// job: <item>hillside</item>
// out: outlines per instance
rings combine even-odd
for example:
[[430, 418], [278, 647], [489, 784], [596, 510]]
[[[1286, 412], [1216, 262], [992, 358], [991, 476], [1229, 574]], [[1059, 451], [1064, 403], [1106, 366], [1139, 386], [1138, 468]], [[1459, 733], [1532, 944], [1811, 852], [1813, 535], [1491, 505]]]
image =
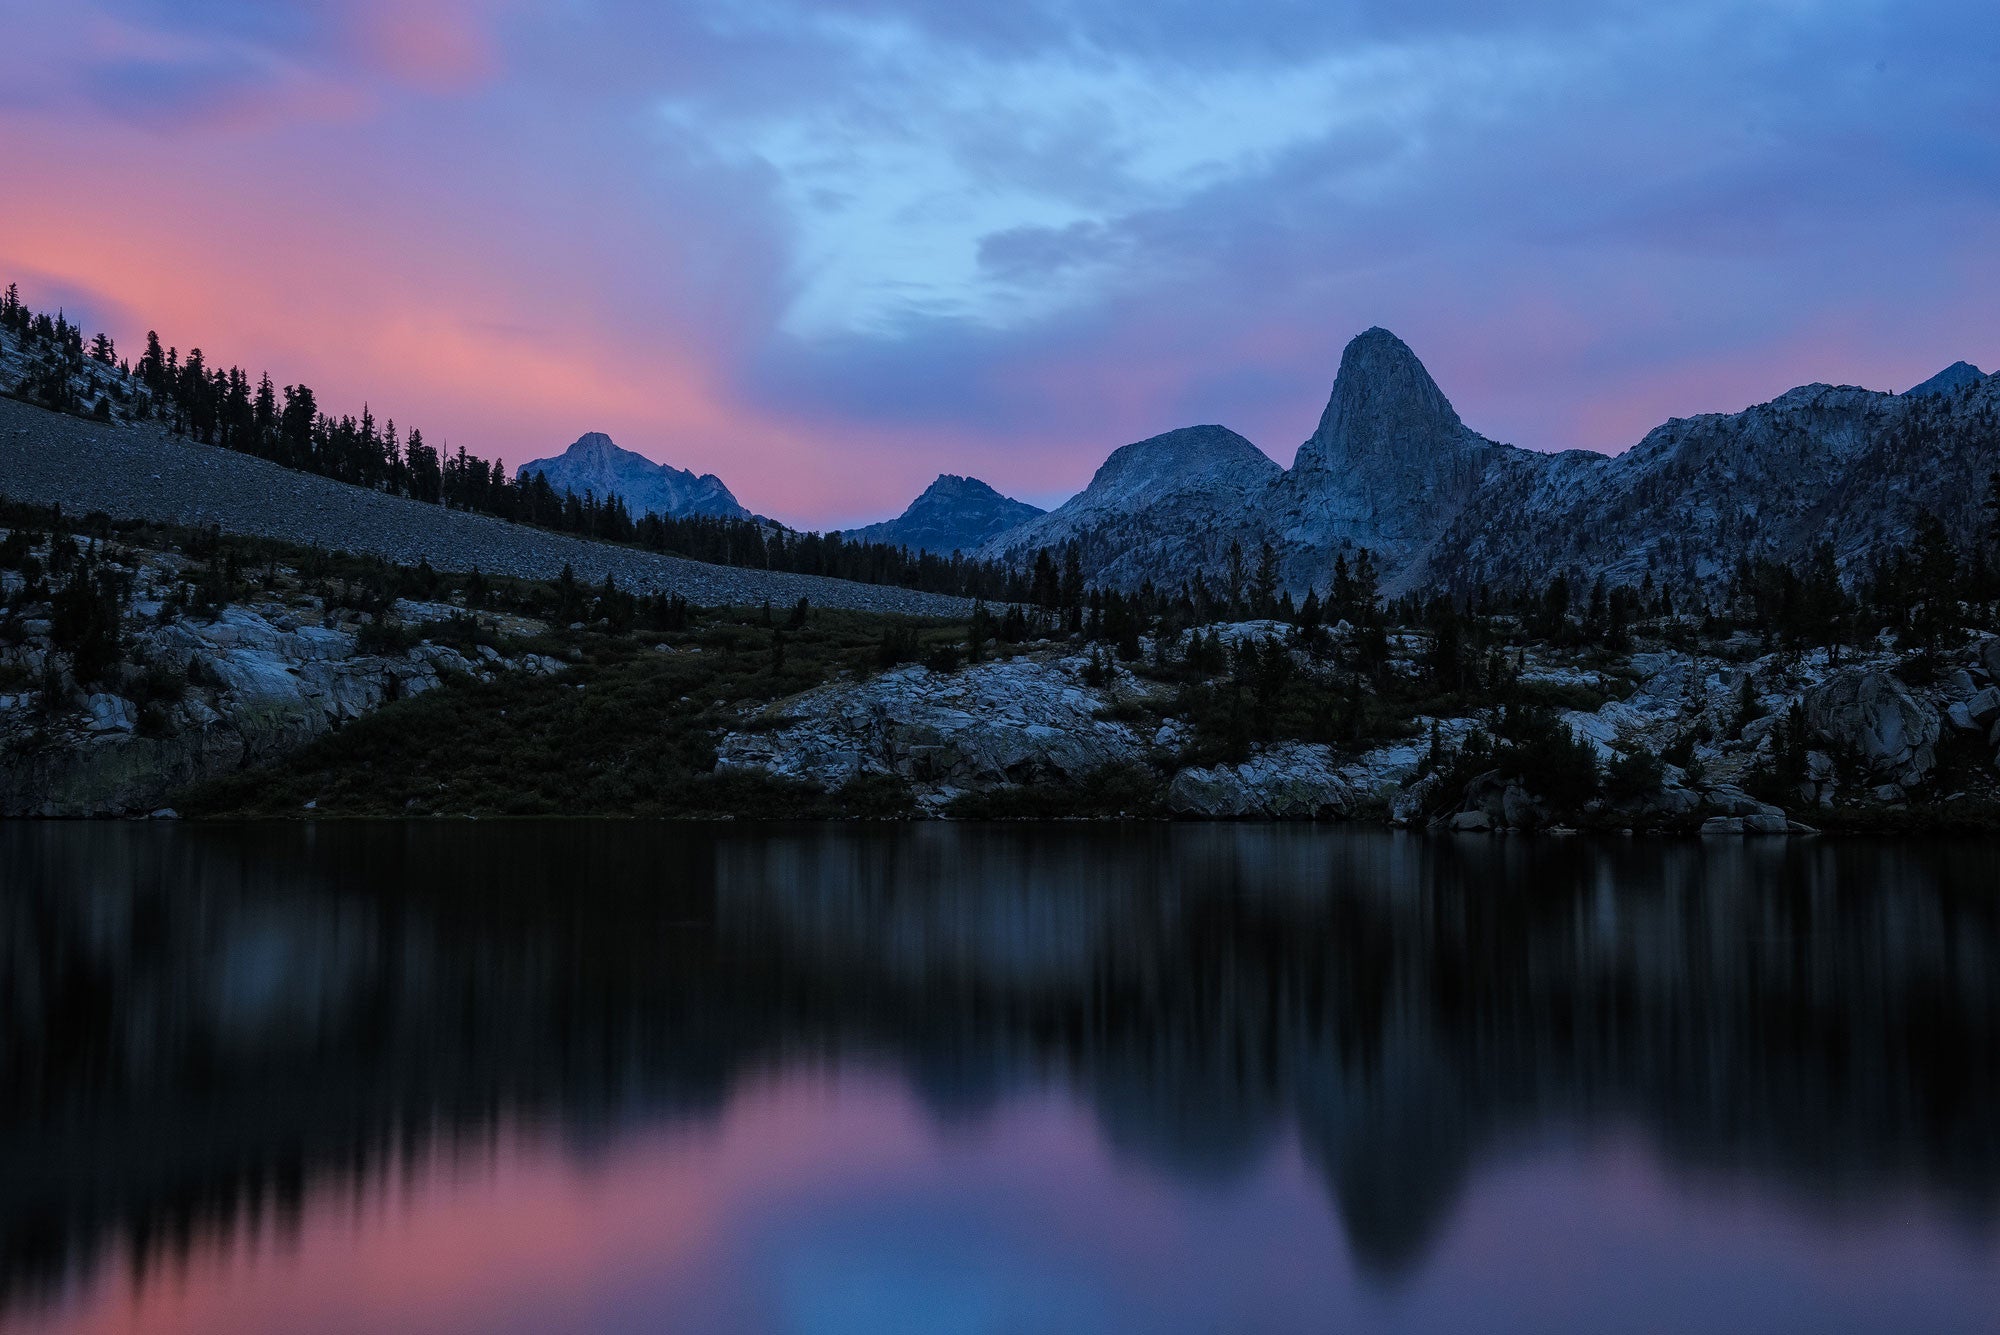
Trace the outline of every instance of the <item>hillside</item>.
[[917, 615], [961, 615], [970, 604], [958, 598], [813, 576], [714, 565], [579, 538], [383, 493], [286, 468], [261, 458], [181, 438], [150, 424], [111, 424], [61, 415], [0, 398], [0, 493], [16, 500], [126, 518], [200, 526], [219, 525], [228, 532], [372, 555], [397, 563], [535, 579], [554, 578], [567, 564], [582, 581], [595, 584], [609, 576], [634, 591], [679, 595], [697, 606], [792, 604], [804, 597], [816, 606]]

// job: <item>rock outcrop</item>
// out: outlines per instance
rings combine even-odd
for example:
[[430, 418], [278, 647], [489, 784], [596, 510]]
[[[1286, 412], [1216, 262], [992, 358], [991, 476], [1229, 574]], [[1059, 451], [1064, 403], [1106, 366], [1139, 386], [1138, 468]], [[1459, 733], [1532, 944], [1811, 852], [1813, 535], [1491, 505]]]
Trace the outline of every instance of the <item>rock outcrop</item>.
[[1054, 658], [1024, 656], [972, 665], [950, 674], [914, 664], [895, 668], [863, 681], [833, 683], [774, 704], [744, 730], [729, 733], [717, 746], [718, 767], [752, 767], [832, 789], [863, 775], [891, 775], [909, 782], [922, 805], [939, 810], [962, 792], [1014, 784], [1078, 779], [1107, 766], [1145, 758], [1149, 743], [1128, 725], [1102, 716], [1120, 697], [1137, 691], [1136, 683], [1123, 673], [1101, 688], [1085, 684], [1088, 660], [1074, 655]]
[[1851, 670], [1836, 674], [1804, 696], [1804, 715], [1815, 743], [1837, 756], [1850, 757], [1881, 783], [1907, 786], [1920, 782], [1935, 764], [1940, 720], [1936, 707], [1916, 699], [1902, 682], [1882, 671]]
[[[1192, 736], [1186, 723], [1171, 717], [1142, 726], [1134, 721], [1162, 704], [1152, 687], [1121, 668], [1104, 664], [1102, 684], [1091, 685], [1092, 659], [1047, 649], [943, 672], [912, 664], [862, 680], [838, 681], [776, 703], [717, 742], [718, 767], [748, 767], [834, 789], [856, 778], [879, 774], [905, 780], [922, 809], [941, 812], [962, 794], [1035, 784], [1074, 784], [1113, 766], [1147, 766], [1162, 776], [1162, 803], [1174, 814], [1212, 818], [1381, 818], [1419, 768], [1425, 746], [1413, 740], [1353, 754], [1320, 743], [1282, 742], [1262, 747], [1237, 764], [1183, 765], [1181, 756]], [[1453, 743], [1462, 740], [1474, 721], [1421, 719], [1422, 729]], [[1268, 633], [1273, 622], [1220, 627], [1236, 640]]]
[[1235, 818], [1346, 818], [1356, 814], [1363, 797], [1344, 774], [1330, 747], [1303, 743], [1288, 743], [1274, 746], [1239, 764], [1182, 769], [1169, 783], [1165, 797], [1170, 810], [1181, 815]]

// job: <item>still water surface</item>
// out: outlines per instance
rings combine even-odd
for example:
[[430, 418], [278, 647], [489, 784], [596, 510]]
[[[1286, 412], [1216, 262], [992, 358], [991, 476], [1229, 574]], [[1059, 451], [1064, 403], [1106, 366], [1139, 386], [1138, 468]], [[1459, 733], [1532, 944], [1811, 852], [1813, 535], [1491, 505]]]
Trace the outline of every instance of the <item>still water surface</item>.
[[0, 1332], [265, 1332], [2000, 1331], [2000, 849], [1981, 844], [1440, 840], [1368, 831], [1257, 827], [667, 827], [627, 824], [230, 828], [0, 824]]

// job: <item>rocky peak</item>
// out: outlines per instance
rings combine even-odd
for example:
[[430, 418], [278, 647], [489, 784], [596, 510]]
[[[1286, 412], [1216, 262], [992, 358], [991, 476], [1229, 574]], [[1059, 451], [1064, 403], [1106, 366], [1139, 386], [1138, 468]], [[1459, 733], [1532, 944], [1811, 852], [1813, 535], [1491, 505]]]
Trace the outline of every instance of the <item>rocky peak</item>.
[[1502, 448], [1467, 428], [1412, 349], [1386, 329], [1372, 328], [1352, 339], [1344, 350], [1331, 397], [1315, 432], [1299, 449], [1292, 469], [1271, 495], [1271, 514], [1290, 582], [1302, 588], [1323, 584], [1330, 551], [1349, 543], [1371, 548], [1394, 575], [1450, 522]]
[[1255, 547], [1254, 516], [1283, 470], [1247, 439], [1221, 426], [1207, 425], [1175, 430], [1121, 447], [1106, 459], [1085, 489], [1053, 511], [1028, 522], [988, 544], [983, 554], [995, 560], [1031, 562], [1039, 549], [1079, 543], [1085, 578], [1106, 585], [1134, 587], [1151, 577], [1178, 581], [1200, 570], [1221, 568], [1232, 540]]
[[989, 485], [978, 479], [952, 474], [940, 474], [912, 504], [925, 501], [952, 502], [967, 500], [985, 501], [991, 498], [1007, 499]]
[[646, 512], [676, 517], [694, 514], [747, 518], [748, 513], [714, 474], [701, 475], [655, 462], [638, 453], [618, 446], [605, 432], [588, 432], [581, 436], [560, 455], [523, 464], [517, 470], [518, 479], [541, 473], [559, 491], [589, 492], [602, 499], [617, 494], [635, 517]]
[[1152, 488], [1180, 490], [1213, 482], [1265, 483], [1283, 470], [1246, 438], [1224, 427], [1212, 424], [1178, 429], [1118, 448], [1102, 464], [1083, 495], [1100, 499], [1133, 495]]
[[1985, 379], [1985, 374], [1973, 364], [1960, 360], [1905, 392], [1905, 397], [1919, 397], [1953, 393], [1966, 386], [1979, 383]]
[[601, 432], [586, 432], [565, 450], [561, 458], [595, 462], [626, 456], [637, 458], [643, 457], [616, 445], [608, 434]]
[[898, 518], [847, 532], [846, 537], [861, 541], [879, 542], [943, 554], [972, 549], [1044, 513], [1040, 508], [1004, 496], [979, 479], [942, 473]]
[[1408, 472], [1431, 457], [1461, 451], [1470, 436], [1453, 407], [1414, 352], [1395, 334], [1376, 326], [1353, 338], [1344, 349], [1331, 397], [1313, 436], [1301, 446], [1294, 467], [1301, 471], [1359, 471], [1366, 476], [1384, 478]]

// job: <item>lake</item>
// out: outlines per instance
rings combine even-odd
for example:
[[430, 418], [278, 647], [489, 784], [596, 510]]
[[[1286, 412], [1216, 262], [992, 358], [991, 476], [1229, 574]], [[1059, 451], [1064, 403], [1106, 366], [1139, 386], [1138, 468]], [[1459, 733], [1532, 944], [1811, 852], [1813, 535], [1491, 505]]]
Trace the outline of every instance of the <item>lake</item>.
[[0, 1332], [559, 1332], [2000, 1331], [2000, 846], [1979, 842], [1448, 838], [1311, 826], [430, 824], [227, 826], [0, 823]]

